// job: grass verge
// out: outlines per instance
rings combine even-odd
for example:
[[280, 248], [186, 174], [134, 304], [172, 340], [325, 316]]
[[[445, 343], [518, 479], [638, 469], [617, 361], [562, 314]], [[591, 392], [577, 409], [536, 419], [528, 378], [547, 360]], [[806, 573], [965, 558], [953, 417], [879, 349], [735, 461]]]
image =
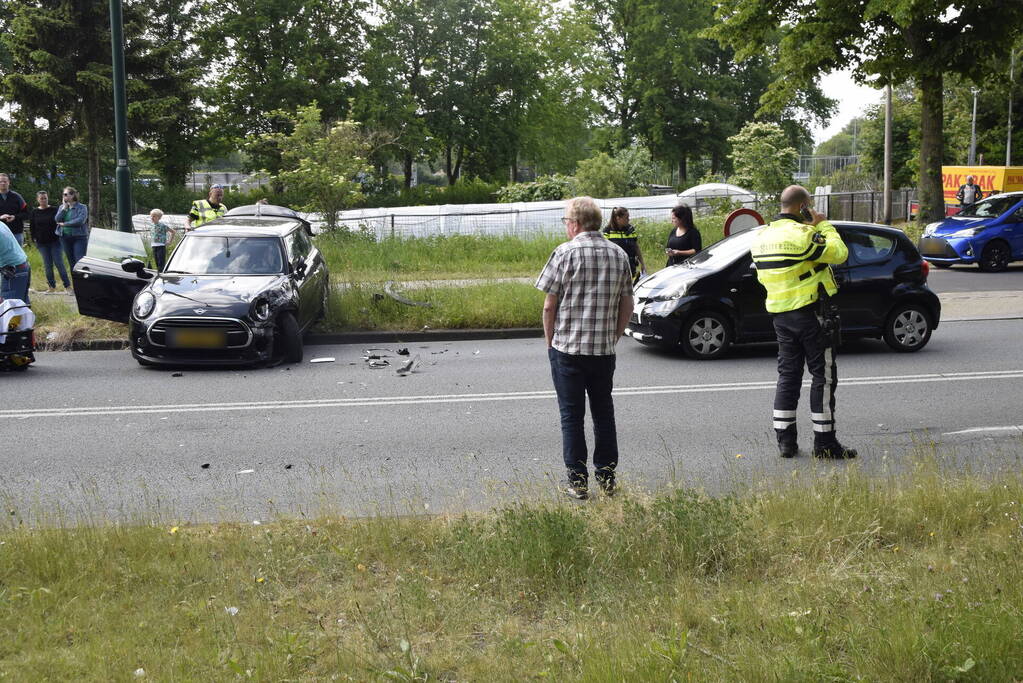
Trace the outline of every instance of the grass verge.
[[1007, 680], [1023, 673], [1023, 570], [1020, 565], [1022, 476], [1012, 473], [992, 481], [947, 474], [923, 465], [904, 475], [871, 479], [853, 470], [715, 499], [684, 488], [650, 496], [627, 491], [619, 498], [579, 504], [523, 503], [486, 514], [425, 518], [326, 519], [263, 525], [111, 526], [6, 529], [0, 554], [0, 671], [14, 680], [127, 680], [139, 669], [157, 680], [498, 680]]

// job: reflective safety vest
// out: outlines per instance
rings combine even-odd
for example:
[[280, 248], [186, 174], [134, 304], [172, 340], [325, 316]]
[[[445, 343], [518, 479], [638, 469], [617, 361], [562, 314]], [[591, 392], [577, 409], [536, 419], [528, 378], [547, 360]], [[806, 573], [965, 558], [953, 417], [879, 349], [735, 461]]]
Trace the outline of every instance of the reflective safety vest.
[[636, 239], [637, 237], [636, 232], [629, 233], [618, 231], [610, 231], [603, 233], [605, 237], [610, 240], [619, 239]]
[[218, 209], [214, 209], [207, 199], [201, 199], [193, 201], [191, 213], [197, 214], [198, 218], [193, 220], [192, 227], [195, 228], [200, 226], [222, 216], [226, 213], [227, 207], [222, 202]]
[[759, 281], [767, 291], [766, 307], [768, 312], [776, 313], [794, 310], [810, 304], [817, 300], [821, 286], [829, 296], [835, 294], [838, 289], [829, 265], [844, 262], [849, 252], [837, 231], [828, 221], [822, 221], [815, 226], [805, 224], [785, 214], [760, 232], [753, 243], [751, 250]]

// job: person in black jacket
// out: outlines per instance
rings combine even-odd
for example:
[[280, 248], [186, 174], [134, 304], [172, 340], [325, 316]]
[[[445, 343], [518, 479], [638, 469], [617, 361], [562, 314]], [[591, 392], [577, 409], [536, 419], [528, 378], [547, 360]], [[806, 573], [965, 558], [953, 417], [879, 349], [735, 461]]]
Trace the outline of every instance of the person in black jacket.
[[692, 210], [687, 206], [681, 204], [674, 207], [671, 212], [672, 230], [669, 234], [665, 251], [668, 256], [666, 266], [679, 264], [702, 250], [702, 242], [700, 234], [694, 225]]
[[65, 290], [71, 290], [71, 284], [64, 263], [62, 246], [56, 232], [56, 215], [57, 207], [49, 205], [47, 191], [39, 191], [36, 196], [38, 205], [29, 212], [29, 222], [30, 234], [42, 257], [46, 278], [50, 292], [55, 292], [56, 286], [53, 269], [55, 265]]
[[983, 192], [980, 186], [975, 183], [973, 175], [967, 176], [965, 184], [961, 185], [956, 194], [956, 198], [960, 203], [963, 208], [971, 205], [983, 198]]
[[28, 206], [20, 194], [10, 189], [10, 176], [5, 173], [0, 173], [0, 222], [4, 223], [13, 234], [20, 245], [24, 245], [24, 221], [27, 216]]

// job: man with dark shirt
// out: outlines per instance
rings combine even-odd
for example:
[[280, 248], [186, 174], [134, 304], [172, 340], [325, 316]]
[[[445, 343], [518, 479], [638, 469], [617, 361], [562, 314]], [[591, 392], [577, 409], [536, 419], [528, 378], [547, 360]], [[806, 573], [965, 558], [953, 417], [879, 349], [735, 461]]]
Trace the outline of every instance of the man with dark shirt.
[[32, 239], [41, 255], [50, 292], [55, 291], [56, 285], [53, 270], [55, 264], [65, 290], [71, 289], [71, 284], [64, 263], [62, 246], [57, 234], [56, 217], [57, 207], [48, 204], [48, 193], [40, 190], [37, 194], [38, 206], [32, 209], [29, 214], [29, 226]]
[[20, 194], [10, 189], [10, 177], [5, 173], [0, 173], [0, 222], [4, 223], [14, 236], [20, 246], [24, 244], [24, 221], [27, 216], [28, 205]]

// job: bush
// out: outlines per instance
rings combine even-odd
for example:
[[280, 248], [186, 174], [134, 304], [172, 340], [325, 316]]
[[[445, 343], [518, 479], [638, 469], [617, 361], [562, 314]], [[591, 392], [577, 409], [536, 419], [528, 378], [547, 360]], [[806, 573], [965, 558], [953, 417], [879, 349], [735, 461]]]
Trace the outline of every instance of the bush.
[[629, 179], [628, 170], [622, 162], [611, 157], [604, 153], [600, 153], [593, 157], [579, 162], [575, 176], [579, 193], [597, 198], [620, 197], [625, 195], [629, 189]]
[[[156, 183], [149, 184], [133, 183], [132, 194], [133, 214], [144, 214], [157, 207], [169, 214], [184, 214], [188, 212], [193, 201], [208, 196], [205, 190], [193, 190], [189, 187], [166, 187]], [[295, 208], [300, 206], [306, 201], [296, 192], [286, 192], [276, 195], [272, 194], [272, 189], [268, 186], [244, 191], [232, 191], [226, 187], [224, 202], [229, 208], [256, 203], [259, 199], [266, 198], [270, 204]]]
[[500, 184], [487, 182], [478, 178], [467, 180], [461, 180], [450, 186], [438, 186], [427, 184], [421, 184], [408, 189], [401, 187], [401, 181], [393, 177], [383, 180], [374, 181], [371, 190], [361, 205], [365, 207], [386, 207], [419, 206], [450, 204], [467, 204], [492, 203], [501, 189]]
[[575, 180], [571, 177], [558, 174], [541, 176], [532, 182], [507, 185], [497, 192], [498, 201], [504, 203], [542, 201], [550, 201], [566, 199], [576, 194], [575, 185]]

